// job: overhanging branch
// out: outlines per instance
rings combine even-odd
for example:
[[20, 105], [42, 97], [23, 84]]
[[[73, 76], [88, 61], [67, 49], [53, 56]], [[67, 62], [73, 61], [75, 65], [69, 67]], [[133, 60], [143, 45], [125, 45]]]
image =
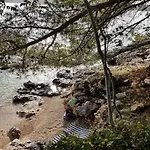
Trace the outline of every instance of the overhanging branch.
[[[86, 15], [87, 14], [87, 10], [85, 10], [83, 11], [77, 15], [67, 21], [60, 26], [49, 33], [37, 39], [26, 44], [12, 49], [8, 51], [1, 52], [0, 55], [3, 55], [14, 52], [14, 51], [18, 51], [20, 49], [26, 48], [33, 45], [38, 43], [39, 42], [48, 38], [56, 34], [61, 32], [62, 31], [70, 25]], [[124, 2], [124, 1], [128, 2], [131, 0], [112, 0], [102, 3], [99, 4], [91, 7], [93, 8], [91, 9], [96, 10], [100, 10], [105, 8], [110, 7], [117, 3]]]

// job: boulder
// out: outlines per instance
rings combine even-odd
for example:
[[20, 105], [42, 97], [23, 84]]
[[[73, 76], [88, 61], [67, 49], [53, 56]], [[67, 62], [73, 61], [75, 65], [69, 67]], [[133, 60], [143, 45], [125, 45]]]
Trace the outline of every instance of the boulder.
[[36, 114], [39, 109], [39, 106], [42, 105], [43, 101], [30, 101], [25, 103], [23, 103], [25, 104], [21, 106], [20, 111], [19, 109], [16, 113], [20, 116], [19, 117], [31, 118], [30, 117]]
[[7, 135], [12, 142], [14, 139], [19, 139], [21, 134], [21, 132], [18, 128], [14, 127], [13, 127], [8, 131]]
[[55, 79], [51, 82], [55, 85], [59, 85], [61, 83], [61, 79], [55, 78], [57, 79]]
[[26, 94], [24, 95], [17, 95], [13, 97], [13, 103], [17, 104], [18, 103], [24, 103], [30, 101], [36, 101], [40, 102], [43, 101], [41, 97], [37, 96], [35, 96]]
[[117, 99], [122, 99], [126, 97], [126, 92], [120, 92], [122, 93], [117, 93], [116, 96]]
[[33, 82], [29, 81], [27, 82], [26, 82], [23, 84], [26, 89], [31, 89], [35, 88], [35, 84]]
[[31, 91], [32, 90], [24, 87], [20, 87], [22, 88], [17, 89], [17, 92], [20, 94], [30, 94]]
[[84, 93], [88, 94], [92, 94], [90, 92], [90, 83], [86, 80], [81, 80], [83, 81], [75, 82], [73, 86], [72, 93], [77, 93], [75, 92], [82, 91]]
[[125, 79], [124, 81], [123, 79], [122, 86], [130, 86], [131, 84], [129, 79]]
[[53, 82], [53, 84], [59, 87], [64, 88], [71, 86], [72, 86], [73, 83], [72, 80], [68, 79], [55, 79], [51, 82]]
[[82, 72], [84, 71], [78, 70], [77, 71], [73, 73], [73, 79], [77, 80], [81, 80], [80, 81], [87, 76]]
[[29, 118], [35, 115], [36, 114], [35, 110], [31, 110], [29, 111], [25, 114], [25, 118]]
[[134, 88], [135, 88], [139, 87], [140, 83], [138, 80], [133, 80], [132, 84], [131, 82], [131, 87]]
[[72, 79], [71, 71], [70, 70], [66, 70], [65, 69], [58, 71], [56, 77], [57, 75], [57, 78]]
[[[24, 87], [18, 89], [17, 92], [20, 94], [28, 94], [42, 96], [46, 96], [50, 97], [60, 95], [60, 92], [57, 90], [54, 91], [50, 85], [45, 83], [37, 83], [37, 84], [30, 81], [24, 83]], [[18, 97], [13, 98], [16, 100], [17, 98]], [[60, 83], [58, 84], [62, 84], [64, 83]], [[65, 83], [63, 84], [67, 84], [69, 83]], [[54, 82], [55, 84], [55, 79]], [[57, 86], [57, 81], [56, 84]], [[63, 82], [65, 82], [64, 80]]]
[[85, 75], [87, 76], [92, 75], [96, 73], [94, 70], [87, 70], [89, 71], [85, 71], [84, 74]]
[[16, 139], [14, 140], [6, 146], [5, 150], [42, 150], [46, 149], [47, 145], [46, 142], [42, 141], [30, 141], [29, 139], [25, 139], [21, 140]]
[[107, 106], [108, 105], [104, 104], [96, 111], [98, 112], [94, 113], [95, 118], [94, 122], [95, 126], [99, 128], [105, 125], [107, 122], [108, 115], [107, 110]]
[[19, 117], [24, 118], [22, 117], [29, 118], [34, 115], [35, 115], [37, 111], [35, 110], [28, 110], [22, 109], [16, 112], [19, 116]]
[[113, 66], [117, 65], [116, 58], [116, 57], [112, 58], [109, 58], [107, 61], [108, 65]]
[[120, 109], [123, 108], [124, 104], [120, 101], [118, 99], [115, 103], [116, 107]]
[[75, 112], [77, 116], [84, 117], [88, 117], [96, 112], [101, 105], [96, 104], [89, 101], [87, 101], [81, 106], [79, 106], [75, 108]]
[[72, 86], [73, 83], [72, 82], [70, 79], [64, 79], [66, 80], [62, 79], [64, 80], [59, 84], [59, 88], [60, 87], [64, 88]]
[[25, 117], [26, 113], [26, 111], [22, 109], [21, 109], [17, 111], [16, 110], [16, 114], [20, 117], [22, 118]]
[[150, 86], [150, 78], [146, 77], [148, 78], [144, 79], [145, 86]]
[[100, 104], [105, 104], [106, 103], [106, 99], [104, 98], [100, 98], [94, 97], [89, 100], [94, 103], [98, 104], [102, 105]]
[[138, 113], [144, 110], [144, 104], [142, 103], [135, 103], [137, 104], [133, 104], [131, 107], [131, 112], [136, 113]]

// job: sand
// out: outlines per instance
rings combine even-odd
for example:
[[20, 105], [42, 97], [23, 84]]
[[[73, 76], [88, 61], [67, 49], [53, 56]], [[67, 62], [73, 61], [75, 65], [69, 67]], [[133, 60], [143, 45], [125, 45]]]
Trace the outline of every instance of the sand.
[[60, 99], [58, 95], [57, 97], [49, 98], [44, 98], [44, 102], [42, 106], [40, 106], [40, 109], [35, 116], [34, 116], [29, 119], [22, 118], [24, 119], [22, 119], [18, 118], [18, 117], [15, 112], [16, 112], [17, 106], [13, 106], [11, 105], [2, 109], [0, 109], [0, 149], [4, 148], [10, 141], [8, 137], [7, 138], [7, 133], [10, 128], [15, 126], [21, 130], [21, 135], [20, 139], [24, 139], [24, 138], [32, 140], [49, 140], [57, 134], [62, 131], [63, 127], [63, 115], [64, 111], [63, 104], [63, 99]]

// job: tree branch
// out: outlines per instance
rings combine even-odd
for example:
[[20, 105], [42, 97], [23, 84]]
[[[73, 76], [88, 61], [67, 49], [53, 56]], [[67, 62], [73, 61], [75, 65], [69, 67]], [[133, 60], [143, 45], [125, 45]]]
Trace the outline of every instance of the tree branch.
[[[61, 25], [60, 26], [49, 33], [39, 38], [24, 45], [20, 46], [19, 46], [8, 51], [1, 52], [0, 55], [4, 55], [12, 52], [17, 51], [20, 49], [26, 48], [33, 45], [38, 43], [39, 42], [48, 38], [51, 36], [52, 36], [62, 31], [66, 28], [71, 24], [75, 22], [86, 15], [87, 14], [87, 10], [85, 10], [83, 11], [77, 15], [67, 21]], [[103, 9], [107, 7], [110, 7], [119, 2], [129, 1], [131, 0], [112, 0], [102, 3], [99, 4], [91, 7], [93, 10], [99, 10]]]

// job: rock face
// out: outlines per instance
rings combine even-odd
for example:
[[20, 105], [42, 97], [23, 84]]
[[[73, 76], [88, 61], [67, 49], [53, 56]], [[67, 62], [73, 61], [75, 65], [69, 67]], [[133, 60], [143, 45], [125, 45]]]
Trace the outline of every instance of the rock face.
[[[78, 81], [73, 85], [73, 89], [72, 90], [73, 96], [74, 96], [81, 102], [91, 101], [95, 103], [101, 104], [101, 103], [105, 102], [105, 92], [106, 94], [103, 83], [103, 77], [101, 80], [100, 78], [99, 81], [95, 81], [95, 80], [91, 81], [87, 80], [83, 80], [78, 82]], [[99, 79], [97, 79], [95, 79], [97, 80]]]
[[105, 104], [104, 104], [96, 111], [98, 112], [94, 113], [95, 118], [94, 123], [98, 128], [99, 128], [105, 125], [106, 123], [106, 121], [108, 117], [107, 109], [107, 105]]
[[[72, 89], [72, 93], [73, 97], [77, 98], [77, 103], [76, 101], [74, 109], [73, 111], [76, 116], [79, 117], [89, 118], [89, 117], [94, 115], [101, 106], [101, 105], [106, 104], [106, 97], [105, 84], [105, 80], [103, 76], [99, 76], [95, 75], [93, 73], [90, 75], [88, 75], [86, 79], [82, 80], [78, 80], [73, 84]], [[130, 85], [129, 84], [128, 81], [121, 81], [118, 79], [114, 78], [115, 84], [118, 85], [117, 87]], [[118, 93], [117, 95], [118, 101], [126, 96], [126, 93]]]
[[[82, 72], [81, 74], [78, 72], [72, 76], [73, 83], [71, 87], [71, 91], [66, 97], [68, 96], [68, 106], [71, 99], [68, 95], [73, 95], [71, 96], [77, 99], [77, 100], [72, 108], [73, 110], [73, 114], [78, 118], [85, 118], [90, 119], [92, 115], [93, 119], [94, 117], [94, 113], [95, 113], [102, 107], [100, 106], [106, 105], [106, 97], [105, 80], [104, 76], [95, 72], [96, 71], [84, 71], [86, 72]], [[117, 97], [116, 106], [120, 109], [124, 108], [123, 107], [123, 103], [121, 101], [126, 98], [127, 94], [126, 92], [122, 92], [122, 89], [124, 89], [127, 87], [131, 86], [131, 82], [129, 79], [125, 78], [118, 77], [114, 77], [114, 79], [116, 90], [116, 99]], [[55, 81], [55, 83], [59, 85], [61, 82], [59, 80], [63, 78], [57, 79], [53, 81]], [[65, 100], [65, 104], [66, 106], [66, 102]], [[107, 106], [105, 109], [107, 110]], [[101, 111], [102, 110], [98, 111], [101, 112]], [[107, 115], [106, 111], [105, 112]]]
[[150, 59], [150, 49], [145, 50], [147, 51], [141, 50], [130, 52], [126, 52], [122, 54], [120, 54], [117, 56], [108, 60], [108, 64], [111, 65], [119, 65], [127, 63], [143, 63], [145, 61], [149, 61]]
[[19, 139], [21, 134], [21, 132], [18, 128], [14, 127], [10, 129], [7, 134], [10, 140], [13, 141], [15, 139]]

